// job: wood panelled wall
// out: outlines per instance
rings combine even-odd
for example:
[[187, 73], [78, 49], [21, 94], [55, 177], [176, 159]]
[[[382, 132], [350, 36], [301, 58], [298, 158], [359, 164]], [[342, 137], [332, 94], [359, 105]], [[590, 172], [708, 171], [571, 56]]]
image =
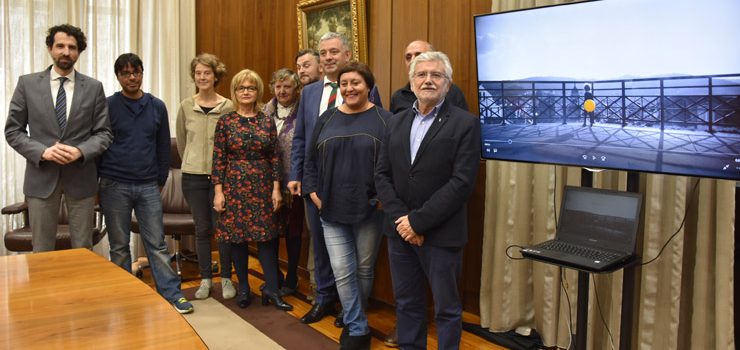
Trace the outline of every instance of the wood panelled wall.
[[[408, 82], [403, 55], [407, 43], [417, 39], [427, 40], [450, 57], [453, 67], [453, 80], [464, 92], [473, 113], [477, 114], [477, 100], [473, 16], [490, 12], [491, 0], [461, 0], [457, 1], [439, 0], [367, 0], [368, 63], [374, 73], [384, 106], [388, 106], [391, 93]], [[232, 75], [244, 68], [254, 69], [268, 83], [272, 72], [281, 67], [295, 68], [294, 55], [298, 48], [296, 0], [263, 1], [253, 0], [196, 0], [196, 49], [198, 53], [207, 52], [216, 54], [224, 61], [228, 70], [227, 76], [217, 89], [223, 95], [229, 97], [229, 86]], [[482, 161], [475, 191], [469, 203], [469, 242], [465, 249], [463, 279], [460, 286], [465, 310], [479, 315], [479, 297], [485, 192], [484, 188], [485, 178], [484, 165]], [[386, 249], [384, 243], [379, 254], [373, 298], [392, 305], [393, 299]], [[264, 102], [272, 97], [270, 93], [265, 92]]]

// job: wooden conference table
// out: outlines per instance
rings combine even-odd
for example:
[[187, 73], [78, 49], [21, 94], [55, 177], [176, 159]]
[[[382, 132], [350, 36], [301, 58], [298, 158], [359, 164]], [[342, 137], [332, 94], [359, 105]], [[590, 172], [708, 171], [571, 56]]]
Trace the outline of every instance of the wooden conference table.
[[164, 349], [207, 349], [202, 340], [181, 315], [151, 288], [127, 272], [85, 248], [43, 253], [0, 257], [0, 348], [5, 349]]

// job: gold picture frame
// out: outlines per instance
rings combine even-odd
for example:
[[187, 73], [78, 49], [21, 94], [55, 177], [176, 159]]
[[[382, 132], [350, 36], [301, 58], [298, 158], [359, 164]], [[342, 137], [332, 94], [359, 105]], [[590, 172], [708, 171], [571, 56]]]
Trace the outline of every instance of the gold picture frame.
[[363, 62], [367, 62], [367, 37], [365, 0], [301, 0], [297, 5], [297, 13], [299, 48], [302, 49], [310, 47], [318, 50], [318, 39], [327, 32], [333, 31], [343, 35], [350, 41], [353, 59]]

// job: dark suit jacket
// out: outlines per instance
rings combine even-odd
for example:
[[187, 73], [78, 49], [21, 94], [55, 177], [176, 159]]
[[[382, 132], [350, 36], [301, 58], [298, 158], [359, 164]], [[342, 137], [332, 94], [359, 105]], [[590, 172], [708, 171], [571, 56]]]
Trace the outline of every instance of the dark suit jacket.
[[394, 221], [404, 215], [408, 215], [412, 227], [417, 233], [425, 236], [425, 244], [446, 247], [461, 247], [467, 242], [467, 224], [466, 203], [473, 189], [480, 161], [480, 123], [477, 117], [453, 105], [446, 99], [432, 125], [422, 141], [413, 165], [410, 159], [410, 134], [414, 113], [412, 109], [407, 109], [391, 118], [385, 140], [380, 152], [375, 178], [378, 195], [386, 215], [385, 234], [397, 236]]
[[[112, 141], [112, 135], [105, 96], [102, 84], [98, 81], [76, 71], [74, 94], [66, 127], [62, 135], [56, 116], [50, 88], [50, 67], [44, 71], [21, 76], [14, 92], [10, 105], [5, 130], [5, 134], [8, 144], [27, 159], [24, 181], [24, 194], [31, 197], [46, 198], [52, 193], [58, 181], [62, 183], [66, 195], [75, 198], [83, 198], [92, 196], [98, 192], [96, 158], [105, 151]], [[83, 155], [79, 160], [63, 166], [49, 161], [43, 161], [41, 157], [45, 149], [57, 142], [77, 147]]]
[[[324, 86], [324, 78], [306, 86], [302, 90], [297, 112], [295, 124], [295, 131], [292, 143], [291, 156], [291, 167], [289, 181], [302, 181], [304, 162], [313, 132], [314, 127], [319, 116], [320, 105]], [[369, 100], [379, 107], [383, 106], [376, 86], [374, 86], [369, 95]]]
[[[413, 104], [417, 99], [416, 95], [414, 93], [410, 88], [410, 83], [407, 83], [405, 86], [395, 91], [391, 97], [390, 108], [389, 110], [394, 114], [401, 112], [406, 109], [411, 108]], [[453, 105], [465, 110], [469, 110], [465, 97], [463, 93], [458, 86], [452, 83], [445, 99], [451, 101]]]

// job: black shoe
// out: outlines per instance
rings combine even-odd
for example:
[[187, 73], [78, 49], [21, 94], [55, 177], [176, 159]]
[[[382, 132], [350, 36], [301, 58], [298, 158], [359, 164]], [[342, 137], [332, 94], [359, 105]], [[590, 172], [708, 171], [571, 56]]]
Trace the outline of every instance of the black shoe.
[[285, 286], [283, 286], [279, 291], [280, 296], [283, 297], [291, 295], [295, 293], [297, 289]]
[[369, 350], [371, 345], [371, 333], [366, 334], [361, 336], [353, 336], [349, 335], [348, 328], [345, 328], [340, 336], [340, 350]]
[[344, 314], [343, 310], [340, 306], [340, 309], [336, 317], [334, 324], [335, 327], [340, 328], [344, 328], [345, 324], [343, 318]]
[[267, 288], [262, 289], [262, 305], [267, 305], [271, 303], [277, 308], [284, 311], [289, 311], [293, 309], [293, 306], [285, 302], [279, 294], [275, 292], [271, 291]]
[[383, 341], [385, 346], [393, 348], [397, 348], [399, 347], [398, 342], [398, 335], [396, 326], [394, 326], [394, 327], [385, 337], [384, 341]]
[[314, 323], [319, 321], [333, 311], [333, 306], [332, 308], [333, 303], [324, 304], [316, 303], [312, 307], [300, 320], [303, 324], [309, 324]]
[[244, 308], [248, 307], [251, 303], [251, 293], [248, 289], [247, 291], [239, 291], [238, 295], [236, 299], [237, 304], [240, 308]]
[[349, 327], [342, 329], [339, 339], [340, 344], [342, 344], [344, 342], [346, 342], [346, 339], [349, 335]]

